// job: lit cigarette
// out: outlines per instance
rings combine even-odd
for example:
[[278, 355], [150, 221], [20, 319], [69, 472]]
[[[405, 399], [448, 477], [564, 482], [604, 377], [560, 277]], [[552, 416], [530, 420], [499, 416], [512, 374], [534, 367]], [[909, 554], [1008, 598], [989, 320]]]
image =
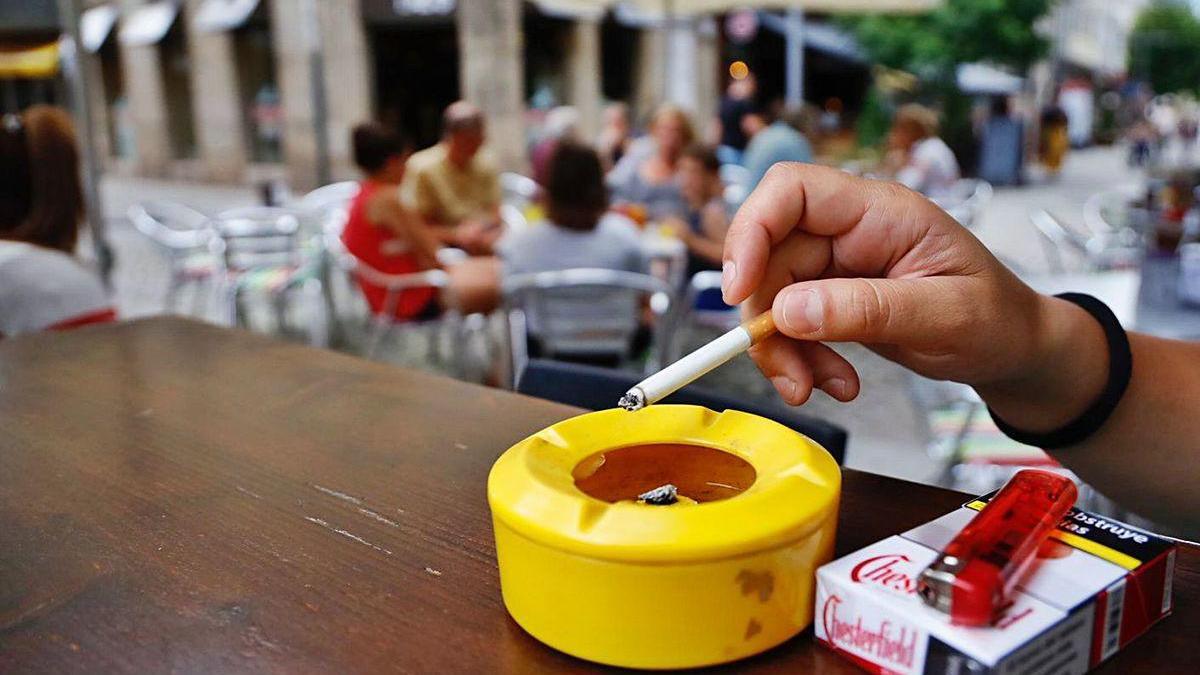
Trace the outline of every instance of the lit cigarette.
[[769, 310], [752, 318], [632, 387], [619, 401], [618, 406], [630, 411], [638, 410], [659, 401], [757, 344], [776, 332], [776, 328]]

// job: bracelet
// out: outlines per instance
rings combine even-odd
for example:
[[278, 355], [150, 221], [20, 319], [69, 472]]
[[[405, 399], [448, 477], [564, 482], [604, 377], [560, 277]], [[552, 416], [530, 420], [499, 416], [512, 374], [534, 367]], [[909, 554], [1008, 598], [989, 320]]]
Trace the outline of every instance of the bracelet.
[[998, 428], [1011, 439], [1021, 443], [1046, 449], [1058, 449], [1078, 444], [1092, 435], [1108, 420], [1128, 387], [1132, 372], [1132, 354], [1127, 334], [1117, 318], [1106, 304], [1091, 295], [1079, 293], [1065, 293], [1054, 296], [1080, 306], [1100, 323], [1104, 333], [1109, 354], [1109, 373], [1104, 389], [1096, 400], [1078, 417], [1059, 429], [1044, 433], [1034, 433], [1020, 430], [1004, 422], [989, 406], [988, 411]]

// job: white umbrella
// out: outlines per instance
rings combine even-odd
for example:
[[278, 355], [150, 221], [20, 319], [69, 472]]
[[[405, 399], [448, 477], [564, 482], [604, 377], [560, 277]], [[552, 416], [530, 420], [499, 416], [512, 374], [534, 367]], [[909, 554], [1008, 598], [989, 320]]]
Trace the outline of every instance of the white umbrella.
[[670, 20], [676, 17], [712, 14], [745, 9], [786, 10], [786, 98], [789, 103], [802, 103], [804, 12], [841, 13], [913, 13], [931, 10], [941, 4], [940, 0], [619, 0], [533, 0], [540, 8], [551, 13], [597, 19], [609, 8], [620, 5], [635, 9], [641, 14]]

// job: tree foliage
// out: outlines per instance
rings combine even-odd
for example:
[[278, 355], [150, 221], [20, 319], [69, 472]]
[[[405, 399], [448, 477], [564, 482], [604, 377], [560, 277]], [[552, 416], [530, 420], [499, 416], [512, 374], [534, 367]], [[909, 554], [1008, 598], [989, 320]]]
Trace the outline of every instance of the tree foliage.
[[971, 62], [987, 62], [1023, 72], [1046, 53], [1049, 43], [1033, 29], [1035, 22], [1047, 12], [1054, 0], [947, 0], [930, 12], [911, 16], [879, 15], [851, 18], [844, 20], [873, 61], [889, 67], [911, 72], [929, 81], [951, 81], [957, 64]]
[[1155, 91], [1161, 93], [1187, 91], [1195, 91], [1200, 85], [1200, 22], [1187, 5], [1177, 2], [1158, 2], [1144, 9], [1138, 16], [1128, 41], [1128, 61], [1130, 73], [1135, 77], [1149, 82]]

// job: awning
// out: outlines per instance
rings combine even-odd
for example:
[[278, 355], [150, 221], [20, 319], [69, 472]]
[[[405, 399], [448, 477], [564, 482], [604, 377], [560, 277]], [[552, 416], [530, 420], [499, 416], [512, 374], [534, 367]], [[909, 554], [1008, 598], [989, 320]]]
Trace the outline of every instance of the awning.
[[146, 46], [158, 44], [169, 32], [179, 13], [179, 6], [175, 0], [156, 0], [133, 10], [122, 20], [118, 38], [122, 44], [134, 46]]
[[117, 20], [119, 12], [116, 6], [109, 4], [102, 4], [86, 10], [80, 15], [80, 39], [84, 50], [90, 53], [97, 53], [107, 41]]
[[27, 78], [36, 79], [53, 77], [57, 74], [59, 66], [59, 50], [57, 42], [40, 46], [18, 50], [0, 50], [0, 78]]
[[361, 10], [365, 23], [379, 25], [432, 25], [453, 24], [457, 0], [361, 0]]
[[586, 16], [610, 8], [636, 22], [667, 15], [682, 16], [723, 13], [751, 6], [756, 9], [799, 9], [807, 12], [830, 13], [911, 13], [931, 10], [940, 5], [943, 0], [754, 0], [750, 2], [746, 0], [533, 0], [542, 9], [556, 14]]
[[[806, 23], [803, 30], [804, 47], [859, 64], [867, 64], [869, 59], [853, 35], [832, 25], [820, 23]], [[779, 34], [786, 35], [787, 31], [786, 19], [778, 15], [762, 12], [760, 16], [761, 25]]]
[[243, 26], [254, 13], [261, 0], [204, 0], [197, 10], [192, 22], [193, 27], [197, 30], [204, 32], [219, 32], [233, 30]]
[[966, 63], [958, 65], [956, 72], [956, 82], [959, 89], [968, 94], [995, 95], [1008, 95], [1015, 94], [1021, 91], [1024, 81], [1021, 77], [1005, 72], [994, 67], [983, 63]]

